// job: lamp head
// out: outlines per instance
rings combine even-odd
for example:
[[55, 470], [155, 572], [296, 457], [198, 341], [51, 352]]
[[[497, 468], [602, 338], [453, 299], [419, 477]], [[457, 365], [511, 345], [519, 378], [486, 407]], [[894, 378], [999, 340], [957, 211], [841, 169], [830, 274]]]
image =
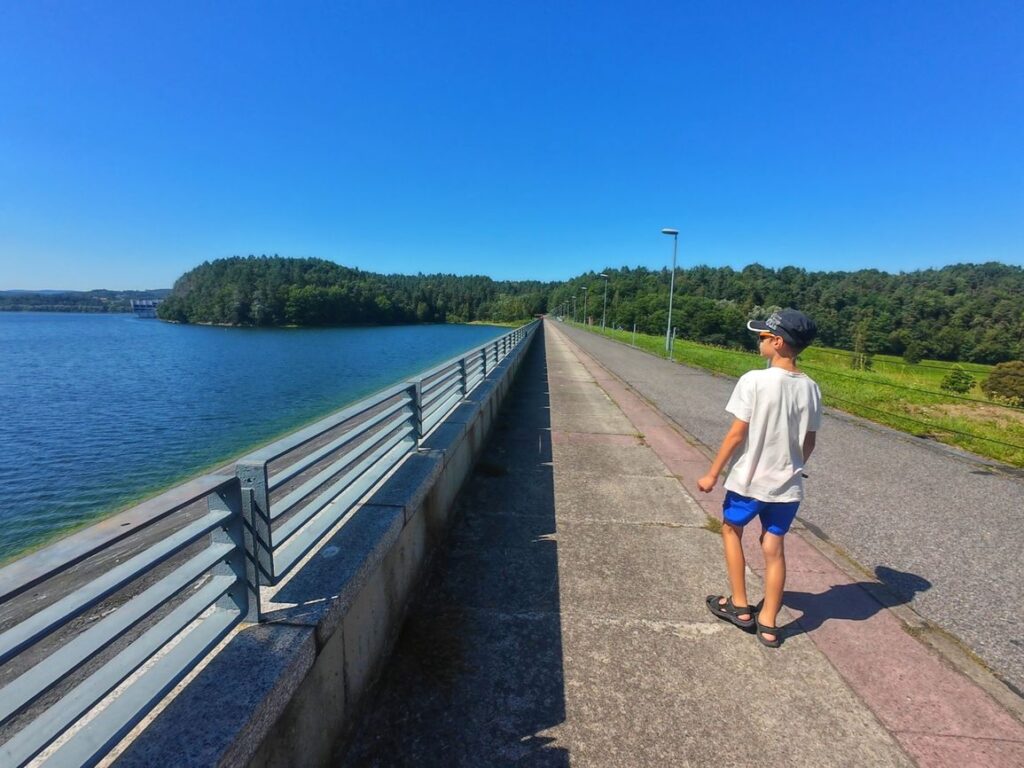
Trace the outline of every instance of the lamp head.
[[664, 228], [660, 231], [665, 235], [678, 236], [678, 230], [670, 228]]

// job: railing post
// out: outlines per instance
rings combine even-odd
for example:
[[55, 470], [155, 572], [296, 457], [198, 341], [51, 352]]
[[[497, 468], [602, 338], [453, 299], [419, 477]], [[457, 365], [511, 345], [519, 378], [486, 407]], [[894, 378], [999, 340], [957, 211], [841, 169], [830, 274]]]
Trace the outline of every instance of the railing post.
[[414, 432], [417, 446], [418, 447], [424, 436], [423, 400], [422, 389], [422, 379], [417, 379], [410, 382], [413, 389]]
[[482, 362], [482, 376], [486, 378], [488, 371], [487, 363], [488, 361], [487, 347], [485, 346], [481, 348]]
[[240, 483], [242, 508], [244, 521], [253, 533], [254, 560], [257, 566], [259, 583], [270, 585], [276, 583], [276, 573], [274, 565], [269, 493], [269, 487], [266, 462], [237, 462], [236, 473]]
[[243, 621], [250, 623], [259, 623], [261, 616], [259, 597], [258, 571], [255, 559], [256, 546], [253, 531], [245, 522], [242, 502], [243, 494], [240, 482], [234, 484], [228, 489], [207, 496], [208, 509], [212, 512], [230, 510], [231, 516], [221, 529], [212, 534], [213, 543], [230, 542], [235, 548], [224, 563], [215, 567], [213, 572], [230, 571], [239, 583], [226, 596], [241, 612]]
[[459, 360], [461, 385], [461, 393], [464, 398], [468, 393], [468, 385], [467, 362], [466, 358], [464, 357]]

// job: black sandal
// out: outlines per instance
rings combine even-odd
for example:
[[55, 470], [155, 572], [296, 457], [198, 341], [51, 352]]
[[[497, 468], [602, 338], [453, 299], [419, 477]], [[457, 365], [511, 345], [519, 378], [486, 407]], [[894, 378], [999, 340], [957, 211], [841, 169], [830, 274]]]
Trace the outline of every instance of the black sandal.
[[[726, 601], [724, 605], [719, 602], [723, 596], [709, 595], [706, 599], [706, 604], [710, 612], [719, 618], [726, 620], [743, 629], [748, 630], [752, 629], [756, 622], [754, 609], [750, 606], [737, 607], [733, 603], [731, 595]], [[747, 614], [751, 617], [747, 619], [738, 618], [742, 614]]]
[[[761, 644], [770, 648], [778, 648], [781, 643], [781, 636], [779, 628], [765, 625], [757, 621], [756, 624], [756, 635]], [[763, 636], [765, 634], [771, 634], [775, 636], [775, 639], [770, 641]]]

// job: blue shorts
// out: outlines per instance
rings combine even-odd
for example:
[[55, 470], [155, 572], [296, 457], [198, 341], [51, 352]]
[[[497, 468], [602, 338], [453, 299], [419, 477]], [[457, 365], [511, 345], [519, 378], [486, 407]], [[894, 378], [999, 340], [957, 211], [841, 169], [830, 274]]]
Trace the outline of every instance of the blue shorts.
[[760, 517], [763, 530], [779, 536], [786, 535], [796, 515], [800, 502], [767, 502], [743, 496], [732, 491], [727, 491], [723, 506], [723, 517], [725, 522], [741, 527], [752, 521], [755, 516]]

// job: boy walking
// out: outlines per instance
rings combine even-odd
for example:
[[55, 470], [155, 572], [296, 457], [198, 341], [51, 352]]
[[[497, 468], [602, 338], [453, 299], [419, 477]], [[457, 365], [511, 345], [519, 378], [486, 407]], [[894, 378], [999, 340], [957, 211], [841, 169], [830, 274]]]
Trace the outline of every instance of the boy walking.
[[[781, 641], [776, 618], [782, 603], [785, 575], [784, 538], [794, 519], [803, 496], [803, 468], [813, 450], [821, 419], [821, 396], [817, 384], [797, 368], [796, 357], [814, 338], [817, 328], [810, 316], [793, 309], [782, 309], [763, 321], [749, 321], [748, 329], [759, 334], [759, 352], [770, 361], [767, 369], [748, 372], [739, 379], [725, 410], [735, 417], [707, 474], [697, 482], [701, 492], [712, 491], [724, 466], [736, 455], [725, 483], [722, 535], [731, 596], [708, 596], [706, 605], [713, 614], [746, 629], [755, 628], [759, 642], [769, 647], [778, 647]], [[745, 583], [745, 561], [742, 545], [744, 526], [758, 516], [762, 525], [761, 543], [765, 561], [764, 600], [759, 612], [749, 605]]]

